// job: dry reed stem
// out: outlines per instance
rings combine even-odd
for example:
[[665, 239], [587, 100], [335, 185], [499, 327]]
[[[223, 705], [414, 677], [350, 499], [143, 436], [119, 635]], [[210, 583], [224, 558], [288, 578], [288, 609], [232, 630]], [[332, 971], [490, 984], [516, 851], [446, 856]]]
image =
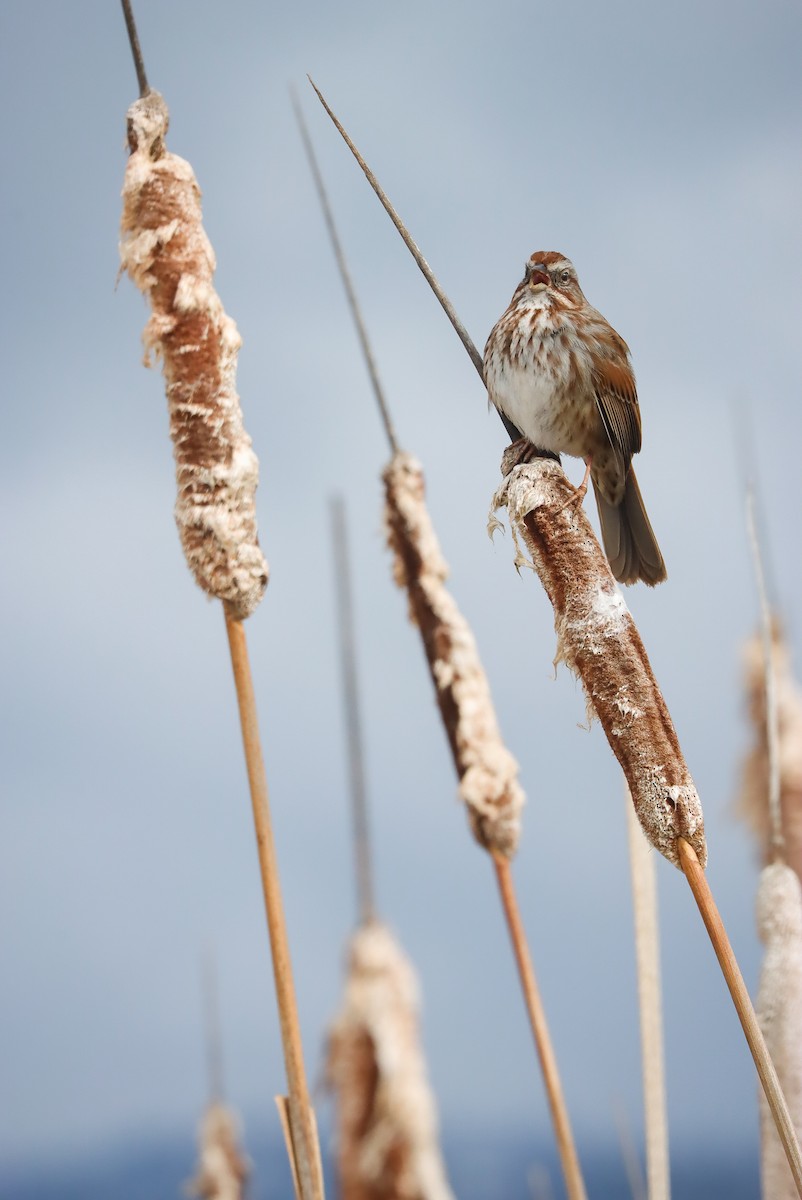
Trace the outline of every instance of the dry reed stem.
[[[772, 621], [772, 650], [776, 701], [777, 735], [777, 758], [779, 778], [779, 805], [784, 859], [802, 881], [802, 693], [793, 675], [789, 650], [778, 621]], [[754, 732], [753, 745], [743, 764], [741, 792], [737, 804], [740, 815], [746, 820], [759, 843], [762, 863], [766, 864], [775, 857], [773, 843], [777, 840], [772, 825], [768, 802], [769, 754], [767, 730], [766, 679], [766, 660], [763, 637], [756, 633], [745, 645], [744, 654], [748, 708]]]
[[[765, 949], [756, 1006], [760, 1026], [773, 1061], [798, 1134], [802, 1126], [802, 892], [797, 875], [789, 865], [778, 862], [766, 866], [761, 873], [757, 899], [757, 916], [758, 930]], [[761, 1092], [760, 1101], [762, 1195], [773, 1200], [789, 1200], [796, 1195], [796, 1188], [765, 1097]]]
[[197, 1173], [186, 1187], [188, 1194], [201, 1197], [205, 1200], [242, 1200], [245, 1190], [245, 1183], [250, 1172], [250, 1164], [239, 1148], [239, 1123], [235, 1114], [221, 1103], [215, 1102], [209, 1105], [202, 1119], [199, 1132], [200, 1161]]
[[[668, 710], [655, 679], [641, 638], [583, 509], [576, 502], [576, 493], [557, 462], [539, 459], [532, 463], [512, 468], [493, 498], [489, 528], [491, 532], [500, 524], [492, 513], [506, 505], [516, 546], [516, 566], [533, 565], [554, 608], [557, 637], [557, 661], [563, 661], [583, 681], [590, 714], [598, 716], [609, 743], [624, 772], [639, 821], [651, 845], [679, 867], [675, 842], [680, 835], [690, 842], [702, 864], [707, 860], [701, 804], [683, 756]], [[532, 562], [521, 554], [519, 539], [524, 542]], [[507, 451], [501, 469], [508, 465]]]
[[263, 596], [269, 573], [257, 539], [255, 506], [259, 464], [243, 424], [236, 384], [236, 362], [241, 340], [234, 321], [226, 315], [213, 285], [214, 253], [202, 225], [200, 192], [190, 164], [165, 149], [164, 141], [169, 121], [167, 106], [158, 92], [150, 91], [127, 110], [130, 153], [125, 174], [120, 252], [122, 268], [147, 297], [153, 310], [143, 335], [148, 366], [151, 354], [163, 360], [178, 487], [175, 515], [186, 560], [198, 584], [209, 594], [228, 603], [239, 620], [251, 615]]
[[553, 1049], [514, 888], [509, 860], [496, 852], [493, 857], [497, 880], [525, 999], [526, 1006], [544, 1079], [546, 1091], [569, 1200], [586, 1200], [586, 1193]]
[[629, 794], [626, 798], [627, 820], [633, 900], [642, 1061], [647, 1175], [649, 1200], [668, 1200], [670, 1193], [670, 1178], [664, 1059], [659, 948], [660, 944], [657, 914], [657, 896], [654, 860], [640, 829]]
[[524, 794], [517, 780], [517, 763], [504, 745], [499, 732], [489, 687], [472, 633], [444, 582], [448, 573], [425, 503], [425, 485], [421, 466], [409, 453], [396, 453], [383, 472], [386, 499], [385, 523], [389, 546], [393, 554], [395, 582], [408, 592], [411, 619], [418, 625], [460, 783], [459, 788], [475, 838], [487, 850], [511, 857], [517, 848]]
[[255, 700], [244, 625], [226, 609], [225, 616], [242, 731], [271, 949], [276, 993], [289, 1094], [288, 1111], [295, 1163], [302, 1200], [323, 1200], [323, 1182], [316, 1128], [307, 1087], [291, 964], [270, 812], [268, 790], [259, 734]]
[[436, 1109], [428, 1082], [419, 1036], [419, 995], [414, 969], [388, 929], [376, 920], [364, 924], [350, 940], [348, 971], [343, 1009], [330, 1028], [325, 1079], [337, 1096], [339, 1194], [351, 1200], [453, 1200], [438, 1145]]
[[678, 859], [690, 886], [723, 973], [754, 1061], [762, 1087], [790, 1168], [798, 1195], [802, 1198], [802, 1156], [785, 1097], [773, 1062], [770, 1056], [739, 967], [701, 865], [693, 847], [686, 839], [679, 837], [677, 844]]

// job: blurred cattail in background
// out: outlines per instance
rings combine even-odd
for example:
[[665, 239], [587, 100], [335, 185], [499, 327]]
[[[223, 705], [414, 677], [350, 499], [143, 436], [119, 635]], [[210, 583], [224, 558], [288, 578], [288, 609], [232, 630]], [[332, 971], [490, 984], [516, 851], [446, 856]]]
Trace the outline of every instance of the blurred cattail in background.
[[251, 1168], [250, 1161], [240, 1148], [241, 1124], [237, 1114], [223, 1102], [223, 1068], [222, 1035], [219, 1011], [216, 967], [210, 952], [204, 962], [202, 985], [204, 1007], [206, 1052], [209, 1081], [209, 1101], [198, 1128], [199, 1160], [195, 1175], [184, 1187], [188, 1195], [201, 1197], [205, 1200], [242, 1200]]
[[[771, 612], [758, 533], [753, 489], [747, 489], [747, 522], [756, 578], [761, 620], [759, 632], [748, 640], [745, 649], [745, 679], [748, 710], [753, 730], [753, 745], [744, 761], [738, 809], [753, 830], [763, 866], [758, 885], [756, 908], [758, 932], [765, 949], [756, 1004], [760, 1025], [786, 1097], [797, 1135], [802, 1131], [802, 889], [799, 876], [802, 848], [802, 696], [792, 676], [789, 655], [778, 620]], [[762, 1194], [765, 1200], [791, 1200], [799, 1194], [765, 1099], [761, 1093], [760, 1104]]]
[[350, 939], [345, 994], [342, 1009], [330, 1028], [325, 1080], [337, 1095], [337, 1159], [341, 1193], [345, 1200], [452, 1200], [453, 1195], [447, 1181], [438, 1142], [436, 1112], [420, 1043], [418, 986], [413, 967], [386, 926], [375, 920], [360, 927]]
[[[783, 845], [783, 858], [802, 881], [802, 692], [793, 675], [789, 649], [779, 621], [773, 618], [770, 639], [776, 711], [779, 822]], [[768, 736], [765, 639], [759, 632], [746, 640], [743, 651], [744, 679], [748, 714], [753, 733], [752, 745], [743, 762], [737, 809], [754, 834], [762, 863], [768, 863], [773, 856], [772, 847], [774, 835], [769, 812], [768, 783], [770, 777]]]
[[196, 1173], [185, 1189], [188, 1195], [200, 1197], [204, 1200], [242, 1200], [245, 1190], [245, 1184], [250, 1172], [250, 1163], [239, 1148], [240, 1129], [238, 1120], [233, 1111], [220, 1102], [214, 1100], [206, 1109], [199, 1127], [199, 1161]]
[[359, 926], [349, 941], [345, 994], [342, 1009], [330, 1028], [325, 1076], [336, 1100], [337, 1163], [340, 1192], [345, 1200], [452, 1200], [438, 1143], [436, 1107], [428, 1082], [420, 1040], [418, 987], [413, 968], [388, 928], [376, 919], [358, 688], [356, 638], [344, 502], [338, 497], [332, 503], [332, 537], [335, 553], [335, 574], [358, 893]]

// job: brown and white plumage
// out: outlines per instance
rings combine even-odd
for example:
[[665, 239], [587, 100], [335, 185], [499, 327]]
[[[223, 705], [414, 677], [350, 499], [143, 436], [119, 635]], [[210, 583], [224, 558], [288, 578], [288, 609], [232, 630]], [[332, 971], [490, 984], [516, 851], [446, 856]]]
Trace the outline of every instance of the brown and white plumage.
[[509, 430], [528, 439], [538, 450], [583, 458], [588, 465], [597, 502], [604, 546], [613, 574], [623, 584], [642, 580], [652, 586], [666, 578], [665, 566], [640, 495], [631, 460], [641, 447], [641, 422], [635, 380], [626, 343], [582, 294], [574, 267], [564, 255], [551, 251], [532, 254], [509, 306], [491, 332], [485, 348], [484, 371], [489, 398], [503, 416]]

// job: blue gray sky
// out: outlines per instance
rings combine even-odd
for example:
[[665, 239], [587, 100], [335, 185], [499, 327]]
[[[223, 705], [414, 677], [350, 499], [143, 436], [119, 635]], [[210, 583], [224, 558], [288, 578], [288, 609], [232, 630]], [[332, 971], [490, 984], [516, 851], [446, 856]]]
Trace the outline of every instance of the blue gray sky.
[[[757, 620], [731, 412], [748, 404], [747, 456], [759, 478], [775, 591], [799, 665], [799, 517], [802, 15], [796, 1], [569, 4], [262, 4], [135, 0], [148, 74], [171, 106], [170, 149], [191, 160], [204, 193], [205, 224], [218, 256], [217, 289], [244, 337], [238, 380], [247, 424], [261, 461], [259, 533], [273, 573], [265, 601], [248, 624], [308, 1066], [316, 1077], [326, 1023], [339, 1003], [343, 946], [355, 916], [327, 503], [340, 490], [348, 503], [379, 904], [422, 976], [425, 1044], [444, 1125], [517, 1123], [547, 1137], [547, 1113], [488, 862], [468, 835], [422, 654], [382, 543], [379, 471], [388, 455], [288, 101], [288, 84], [301, 92], [402, 444], [421, 458], [454, 592], [472, 624], [529, 800], [515, 875], [580, 1147], [613, 1143], [620, 1106], [637, 1132], [641, 1119], [632, 922], [621, 777], [599, 727], [586, 730], [582, 689], [554, 659], [553, 615], [536, 577], [516, 575], [509, 536], [488, 542], [484, 525], [505, 438], [463, 349], [304, 80], [310, 71], [386, 186], [480, 347], [535, 249], [560, 249], [574, 260], [585, 291], [632, 346], [645, 430], [637, 472], [670, 573], [664, 587], [626, 591], [703, 799], [713, 887], [750, 987], [761, 961], [753, 921], [755, 853], [731, 808], [746, 737], [738, 648]], [[5, 186], [2, 192], [5, 576], [2, 594], [2, 981], [0, 1169], [192, 1126], [206, 1094], [198, 965], [208, 943], [218, 958], [229, 1097], [258, 1125], [272, 1126], [283, 1076], [248, 798], [221, 610], [198, 591], [184, 565], [172, 516], [175, 488], [161, 377], [139, 365], [146, 304], [126, 279], [115, 286], [126, 110], [138, 91], [118, 4], [4, 3], [0, 41]], [[757, 1142], [755, 1073], [684, 878], [658, 859], [672, 1152], [702, 1142]]]

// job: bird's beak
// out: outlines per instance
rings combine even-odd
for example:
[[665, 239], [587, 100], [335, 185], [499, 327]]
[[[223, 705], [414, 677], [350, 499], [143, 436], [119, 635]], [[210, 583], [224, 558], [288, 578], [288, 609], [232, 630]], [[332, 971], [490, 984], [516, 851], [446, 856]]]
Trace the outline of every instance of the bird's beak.
[[549, 285], [550, 279], [544, 263], [535, 263], [530, 265], [528, 282], [531, 289], [535, 291], [540, 291]]

